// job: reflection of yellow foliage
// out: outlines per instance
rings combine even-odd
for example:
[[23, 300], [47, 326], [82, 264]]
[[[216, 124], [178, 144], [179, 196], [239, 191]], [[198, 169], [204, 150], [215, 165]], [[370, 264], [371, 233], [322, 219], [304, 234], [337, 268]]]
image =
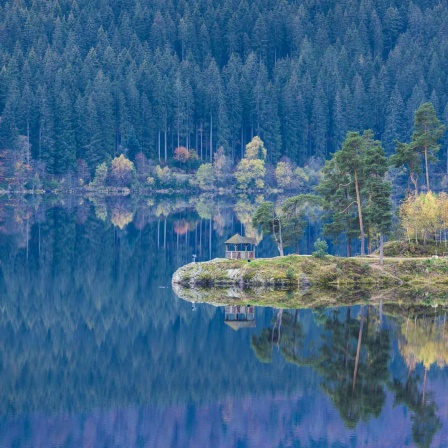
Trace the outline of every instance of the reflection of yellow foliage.
[[417, 363], [422, 363], [427, 370], [434, 364], [443, 367], [448, 364], [448, 329], [443, 321], [441, 322], [437, 320], [429, 321], [423, 319], [406, 322], [402, 324], [401, 329], [402, 336], [399, 341], [399, 348], [409, 368], [414, 369]]
[[222, 236], [224, 232], [224, 230], [226, 223], [224, 216], [218, 211], [218, 213], [213, 217], [214, 225], [214, 229], [218, 234], [218, 235]]
[[195, 205], [196, 210], [198, 214], [201, 219], [211, 219], [213, 214], [213, 202], [209, 201], [207, 201], [207, 198], [201, 197], [200, 199]]
[[234, 412], [233, 405], [233, 401], [231, 400], [226, 400], [221, 407], [221, 416], [224, 423], [227, 424], [233, 419]]
[[249, 237], [256, 238], [258, 243], [262, 240], [262, 236], [258, 232], [252, 225], [252, 218], [257, 208], [258, 199], [259, 200], [263, 201], [264, 199], [262, 195], [257, 196], [256, 200], [254, 202], [250, 201], [247, 195], [240, 195], [238, 200], [235, 205], [234, 210], [237, 218], [240, 222], [244, 224], [245, 228], [245, 235]]
[[245, 236], [249, 237], [254, 238], [258, 241], [256, 242], [259, 243], [262, 241], [263, 237], [263, 235], [258, 232], [256, 228], [254, 228], [252, 224], [246, 224], [245, 227]]
[[95, 213], [96, 217], [102, 221], [106, 221], [107, 217], [107, 208], [105, 204], [106, 203], [100, 202], [102, 203], [95, 204]]
[[171, 211], [169, 205], [169, 204], [162, 202], [157, 205], [155, 214], [158, 217], [162, 216], [160, 215], [167, 216], [169, 215]]
[[119, 208], [112, 210], [112, 216], [111, 220], [113, 224], [121, 229], [122, 229], [129, 224], [129, 223], [133, 221], [134, 216], [132, 212], [125, 211], [120, 208]]
[[257, 207], [256, 203], [249, 200], [248, 196], [244, 195], [240, 195], [238, 200], [235, 205], [234, 208], [235, 213], [239, 221], [245, 225], [252, 223], [252, 217], [255, 212]]
[[30, 219], [32, 216], [33, 215], [31, 211], [27, 211], [20, 209], [16, 209], [15, 212], [14, 219], [15, 217], [15, 222], [19, 224]]

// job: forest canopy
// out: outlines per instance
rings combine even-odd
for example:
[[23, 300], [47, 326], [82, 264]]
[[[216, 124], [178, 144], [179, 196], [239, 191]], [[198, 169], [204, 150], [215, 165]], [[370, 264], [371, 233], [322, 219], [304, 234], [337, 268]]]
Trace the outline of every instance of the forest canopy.
[[213, 163], [214, 152], [221, 146], [234, 164], [242, 158], [246, 144], [256, 135], [262, 138], [268, 150], [267, 161], [277, 163], [283, 155], [302, 167], [312, 155], [325, 158], [339, 148], [347, 132], [372, 129], [389, 156], [395, 149], [394, 140], [408, 141], [411, 136], [414, 112], [429, 100], [446, 125], [448, 118], [448, 4], [434, 0], [422, 0], [417, 4], [407, 0], [272, 1], [264, 0], [147, 2], [143, 1], [20, 1], [4, 0], [0, 6], [0, 150], [11, 150], [21, 162], [33, 163], [49, 174], [65, 174], [86, 166], [93, 178], [97, 166], [123, 154], [134, 163], [139, 152], [160, 163], [172, 158], [176, 148], [194, 149], [199, 158]]

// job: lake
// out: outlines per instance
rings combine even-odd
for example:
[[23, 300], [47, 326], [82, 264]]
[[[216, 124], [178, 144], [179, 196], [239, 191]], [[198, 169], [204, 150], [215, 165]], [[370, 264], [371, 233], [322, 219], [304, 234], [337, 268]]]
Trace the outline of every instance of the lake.
[[[289, 310], [255, 307], [253, 319], [238, 327], [228, 320], [231, 310], [207, 304], [193, 304], [176, 297], [171, 287], [171, 276], [177, 268], [191, 261], [194, 254], [199, 262], [224, 255], [224, 241], [237, 232], [258, 236], [249, 223], [253, 207], [260, 198], [212, 198], [207, 196], [196, 198], [28, 198], [3, 197], [0, 203], [0, 447], [355, 447], [448, 446], [448, 326], [444, 307], [431, 307], [431, 298], [422, 291], [423, 304], [411, 308], [404, 303], [377, 305], [359, 303], [349, 307]], [[300, 244], [301, 253], [309, 253], [322, 228], [312, 220]], [[259, 256], [276, 256], [271, 238], [264, 238], [258, 246]]]

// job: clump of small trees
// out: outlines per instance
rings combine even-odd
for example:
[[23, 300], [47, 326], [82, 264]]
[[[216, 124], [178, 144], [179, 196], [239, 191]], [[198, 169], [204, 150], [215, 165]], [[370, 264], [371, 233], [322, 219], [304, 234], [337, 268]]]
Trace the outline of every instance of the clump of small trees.
[[259, 189], [264, 188], [264, 178], [266, 174], [265, 162], [267, 155], [267, 151], [262, 140], [257, 136], [253, 138], [251, 142], [246, 145], [246, 149], [244, 157], [237, 166], [234, 175], [239, 188], [244, 189], [254, 188]]
[[116, 157], [111, 161], [110, 166], [105, 162], [99, 164], [96, 168], [93, 181], [89, 184], [89, 188], [94, 189], [99, 188], [103, 188], [107, 186], [130, 187], [136, 177], [136, 172], [134, 163], [127, 158], [122, 153], [120, 156]]
[[214, 154], [214, 159], [213, 163], [207, 163], [200, 165], [196, 173], [194, 181], [202, 190], [212, 190], [221, 186], [228, 175], [228, 171], [230, 171], [230, 163], [228, 158], [225, 154], [224, 148], [220, 147]]
[[414, 195], [409, 195], [401, 205], [399, 211], [402, 226], [409, 242], [413, 241], [417, 244], [421, 242], [425, 244], [429, 241], [433, 241], [437, 244], [442, 244], [447, 245], [448, 215], [448, 196], [445, 192], [438, 195], [431, 192]]
[[278, 187], [284, 190], [294, 190], [296, 191], [316, 186], [320, 180], [321, 164], [319, 160], [314, 158], [310, 161], [313, 162], [303, 167], [295, 166], [288, 158], [284, 158], [279, 161], [274, 170], [275, 178]]

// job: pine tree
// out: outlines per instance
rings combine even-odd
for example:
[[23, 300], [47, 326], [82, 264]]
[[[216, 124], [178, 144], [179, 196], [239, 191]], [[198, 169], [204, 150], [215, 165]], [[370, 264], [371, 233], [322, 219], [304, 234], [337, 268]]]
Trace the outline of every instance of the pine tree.
[[444, 125], [438, 120], [434, 107], [431, 103], [425, 103], [415, 112], [414, 129], [415, 129], [410, 144], [413, 150], [417, 150], [423, 154], [425, 166], [426, 185], [428, 190], [430, 190], [429, 175], [429, 162], [435, 163], [438, 160], [436, 156], [440, 148], [440, 144], [438, 143], [446, 129]]
[[388, 168], [388, 162], [380, 142], [373, 139], [373, 131], [365, 131], [363, 137], [366, 147], [364, 159], [365, 181], [362, 194], [366, 196], [366, 221], [370, 230], [369, 244], [374, 233], [379, 234], [380, 246], [380, 263], [382, 264], [383, 260], [384, 244], [384, 238], [390, 232], [392, 223], [392, 205], [390, 200], [392, 188], [391, 183], [385, 180], [385, 176]]
[[365, 235], [364, 228], [363, 211], [361, 199], [361, 194], [362, 184], [364, 180], [363, 176], [363, 172], [365, 172], [364, 161], [365, 143], [359, 132], [348, 132], [345, 141], [343, 142], [341, 150], [334, 155], [336, 162], [342, 172], [346, 172], [350, 177], [355, 190], [355, 198], [354, 203], [356, 204], [357, 208], [360, 233], [361, 249], [361, 256], [365, 256]]
[[342, 146], [324, 166], [322, 179], [317, 190], [324, 200], [327, 208], [327, 215], [331, 221], [326, 227], [326, 232], [336, 234], [346, 232], [348, 240], [355, 234], [353, 225], [356, 219], [361, 245], [361, 256], [365, 255], [365, 229], [371, 229], [370, 236], [373, 230], [378, 231], [382, 245], [384, 235], [390, 230], [391, 211], [390, 200], [391, 187], [389, 183], [385, 182], [384, 177], [387, 170], [387, 160], [380, 142], [373, 139], [373, 131], [369, 130], [361, 135], [357, 132], [348, 132]]
[[347, 255], [351, 257], [351, 239], [359, 235], [358, 231], [359, 227], [352, 207], [354, 202], [352, 183], [348, 174], [340, 169], [335, 159], [334, 157], [326, 162], [322, 172], [322, 176], [321, 181], [316, 188], [317, 193], [324, 199], [324, 214], [323, 218], [326, 223], [324, 227], [324, 233], [338, 240], [339, 235], [345, 234], [347, 243]]
[[398, 168], [401, 167], [405, 167], [409, 174], [410, 180], [414, 187], [414, 191], [415, 195], [418, 195], [418, 175], [422, 173], [421, 166], [421, 160], [419, 155], [417, 151], [409, 144], [396, 141], [396, 152], [391, 156], [390, 160], [391, 164]]

